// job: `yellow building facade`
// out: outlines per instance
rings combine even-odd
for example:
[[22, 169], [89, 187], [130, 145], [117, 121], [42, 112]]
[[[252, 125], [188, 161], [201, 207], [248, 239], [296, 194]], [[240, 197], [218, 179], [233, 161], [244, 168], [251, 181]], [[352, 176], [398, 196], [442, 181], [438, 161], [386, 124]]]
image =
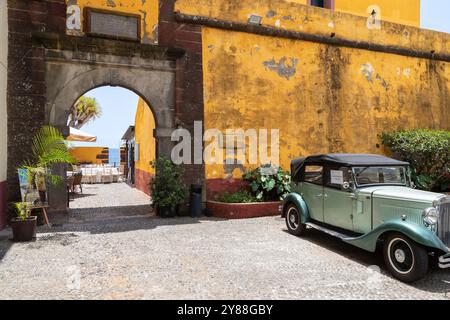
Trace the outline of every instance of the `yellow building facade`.
[[86, 25], [85, 21], [86, 17], [86, 11], [89, 9], [101, 10], [105, 12], [121, 13], [123, 14], [136, 15], [140, 17], [140, 29], [142, 43], [158, 43], [158, 30], [159, 0], [144, 0], [146, 1], [136, 0], [66, 0], [67, 6], [67, 29], [69, 34], [80, 35], [84, 34]]
[[154, 137], [155, 122], [153, 114], [150, 107], [148, 105], [141, 97], [138, 103], [135, 120], [135, 149], [137, 149], [137, 160], [135, 157], [135, 186], [140, 190], [150, 195], [150, 183], [155, 173], [155, 172], [150, 163], [155, 160], [156, 154], [156, 141]]
[[[379, 135], [383, 132], [401, 129], [425, 128], [450, 129], [450, 115], [447, 105], [442, 105], [450, 91], [450, 66], [448, 62], [415, 57], [413, 51], [430, 51], [444, 55], [450, 52], [450, 36], [416, 28], [420, 23], [420, 1], [378, 1], [382, 14], [382, 21], [373, 21], [372, 15], [367, 12], [369, 1], [335, 1], [335, 11], [303, 5], [306, 1], [279, 1], [259, 0], [257, 6], [254, 2], [233, 4], [225, 0], [212, 0], [204, 5], [192, 0], [177, 0], [176, 11], [188, 16], [202, 17], [206, 22], [202, 29], [203, 45], [204, 103], [205, 129], [275, 129], [280, 131], [280, 165], [289, 170], [290, 161], [297, 157], [329, 152], [383, 153]], [[261, 16], [261, 26], [268, 28], [272, 34], [266, 35], [233, 31], [230, 27], [220, 28], [221, 23], [226, 26], [230, 23], [247, 25], [251, 16]], [[206, 179], [213, 185], [226, 176], [225, 166], [220, 164], [206, 165]], [[353, 47], [347, 43], [368, 43], [381, 47], [377, 51]], [[292, 32], [293, 37], [272, 35], [278, 30]], [[386, 47], [397, 47], [397, 52], [382, 52]], [[217, 28], [208, 27], [208, 19], [214, 19]], [[335, 45], [329, 45], [326, 38], [338, 39]], [[318, 38], [318, 42], [307, 39], [307, 34]], [[238, 178], [243, 172], [236, 170], [233, 177]]]
[[102, 147], [74, 147], [70, 149], [70, 153], [75, 160], [79, 164], [97, 164], [95, 165], [108, 164], [109, 162], [109, 149]]
[[[203, 73], [203, 103], [204, 129], [218, 129], [223, 132], [228, 129], [279, 129], [280, 165], [287, 170], [293, 158], [316, 153], [337, 152], [384, 153], [379, 136], [384, 131], [419, 128], [450, 129], [450, 116], [446, 102], [450, 93], [450, 66], [447, 58], [450, 54], [450, 37], [446, 34], [420, 29], [420, 0], [380, 0], [375, 2], [368, 0], [266, 0], [244, 1], [214, 0], [203, 1], [189, 0], [176, 0], [174, 10], [175, 22], [201, 25], [201, 66]], [[159, 7], [157, 0], [138, 1], [68, 0], [68, 16], [79, 9], [81, 23], [77, 32], [84, 33], [82, 12], [89, 8], [140, 15], [142, 26], [141, 42], [157, 43]], [[149, 107], [141, 99], [136, 117], [136, 141], [139, 147], [139, 158], [135, 169], [143, 172], [142, 185], [146, 184], [153, 173], [148, 163], [155, 157], [154, 120]], [[223, 180], [230, 176], [223, 164], [205, 164], [206, 182]], [[190, 50], [192, 40], [186, 32], [187, 28], [177, 35]], [[243, 170], [234, 170], [233, 177], [239, 178]], [[258, 26], [249, 26], [255, 17]], [[183, 112], [183, 106], [178, 106], [178, 112]], [[317, 7], [318, 2], [326, 8]]]

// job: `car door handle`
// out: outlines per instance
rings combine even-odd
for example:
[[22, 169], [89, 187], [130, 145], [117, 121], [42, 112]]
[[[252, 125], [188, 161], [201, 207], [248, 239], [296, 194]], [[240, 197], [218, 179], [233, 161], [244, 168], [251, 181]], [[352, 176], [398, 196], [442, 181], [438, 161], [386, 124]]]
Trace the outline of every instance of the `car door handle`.
[[318, 194], [317, 197], [323, 197], [323, 194]]
[[359, 198], [356, 196], [358, 195], [352, 194], [348, 197], [351, 199], [357, 200], [355, 199]]

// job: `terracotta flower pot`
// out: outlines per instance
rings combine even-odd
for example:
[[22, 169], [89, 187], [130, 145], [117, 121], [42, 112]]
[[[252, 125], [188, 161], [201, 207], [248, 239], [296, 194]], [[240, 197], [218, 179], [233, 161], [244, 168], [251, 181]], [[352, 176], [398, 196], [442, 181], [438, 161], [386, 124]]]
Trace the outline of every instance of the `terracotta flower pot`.
[[11, 221], [11, 225], [13, 233], [13, 242], [26, 242], [34, 240], [36, 237], [36, 233], [37, 217], [33, 216], [24, 220], [14, 219]]

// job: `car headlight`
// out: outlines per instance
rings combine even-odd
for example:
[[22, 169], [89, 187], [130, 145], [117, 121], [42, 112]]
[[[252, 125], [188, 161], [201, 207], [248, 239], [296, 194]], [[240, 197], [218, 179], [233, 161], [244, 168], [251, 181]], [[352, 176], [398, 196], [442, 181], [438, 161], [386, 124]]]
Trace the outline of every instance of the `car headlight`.
[[436, 225], [438, 222], [439, 218], [439, 214], [437, 209], [433, 207], [431, 207], [424, 210], [422, 215], [425, 223], [429, 225]]

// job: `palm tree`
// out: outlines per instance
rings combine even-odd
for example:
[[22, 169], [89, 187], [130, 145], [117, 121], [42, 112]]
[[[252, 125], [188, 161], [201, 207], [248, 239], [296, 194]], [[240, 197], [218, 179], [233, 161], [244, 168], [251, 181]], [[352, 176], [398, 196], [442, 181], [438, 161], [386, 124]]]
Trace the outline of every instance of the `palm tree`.
[[69, 119], [69, 126], [74, 128], [79, 129], [86, 124], [92, 121], [101, 116], [102, 112], [101, 108], [99, 104], [95, 98], [87, 97], [82, 95], [77, 101], [71, 109], [71, 113]]
[[31, 185], [33, 180], [34, 180], [39, 191], [45, 191], [45, 181], [48, 180], [53, 184], [57, 184], [62, 180], [59, 176], [51, 174], [50, 171], [52, 165], [62, 163], [73, 164], [75, 161], [71, 155], [67, 144], [60, 132], [56, 128], [49, 126], [43, 126], [36, 134], [33, 139], [32, 148], [33, 161], [29, 161], [21, 168], [27, 169], [29, 182]]

